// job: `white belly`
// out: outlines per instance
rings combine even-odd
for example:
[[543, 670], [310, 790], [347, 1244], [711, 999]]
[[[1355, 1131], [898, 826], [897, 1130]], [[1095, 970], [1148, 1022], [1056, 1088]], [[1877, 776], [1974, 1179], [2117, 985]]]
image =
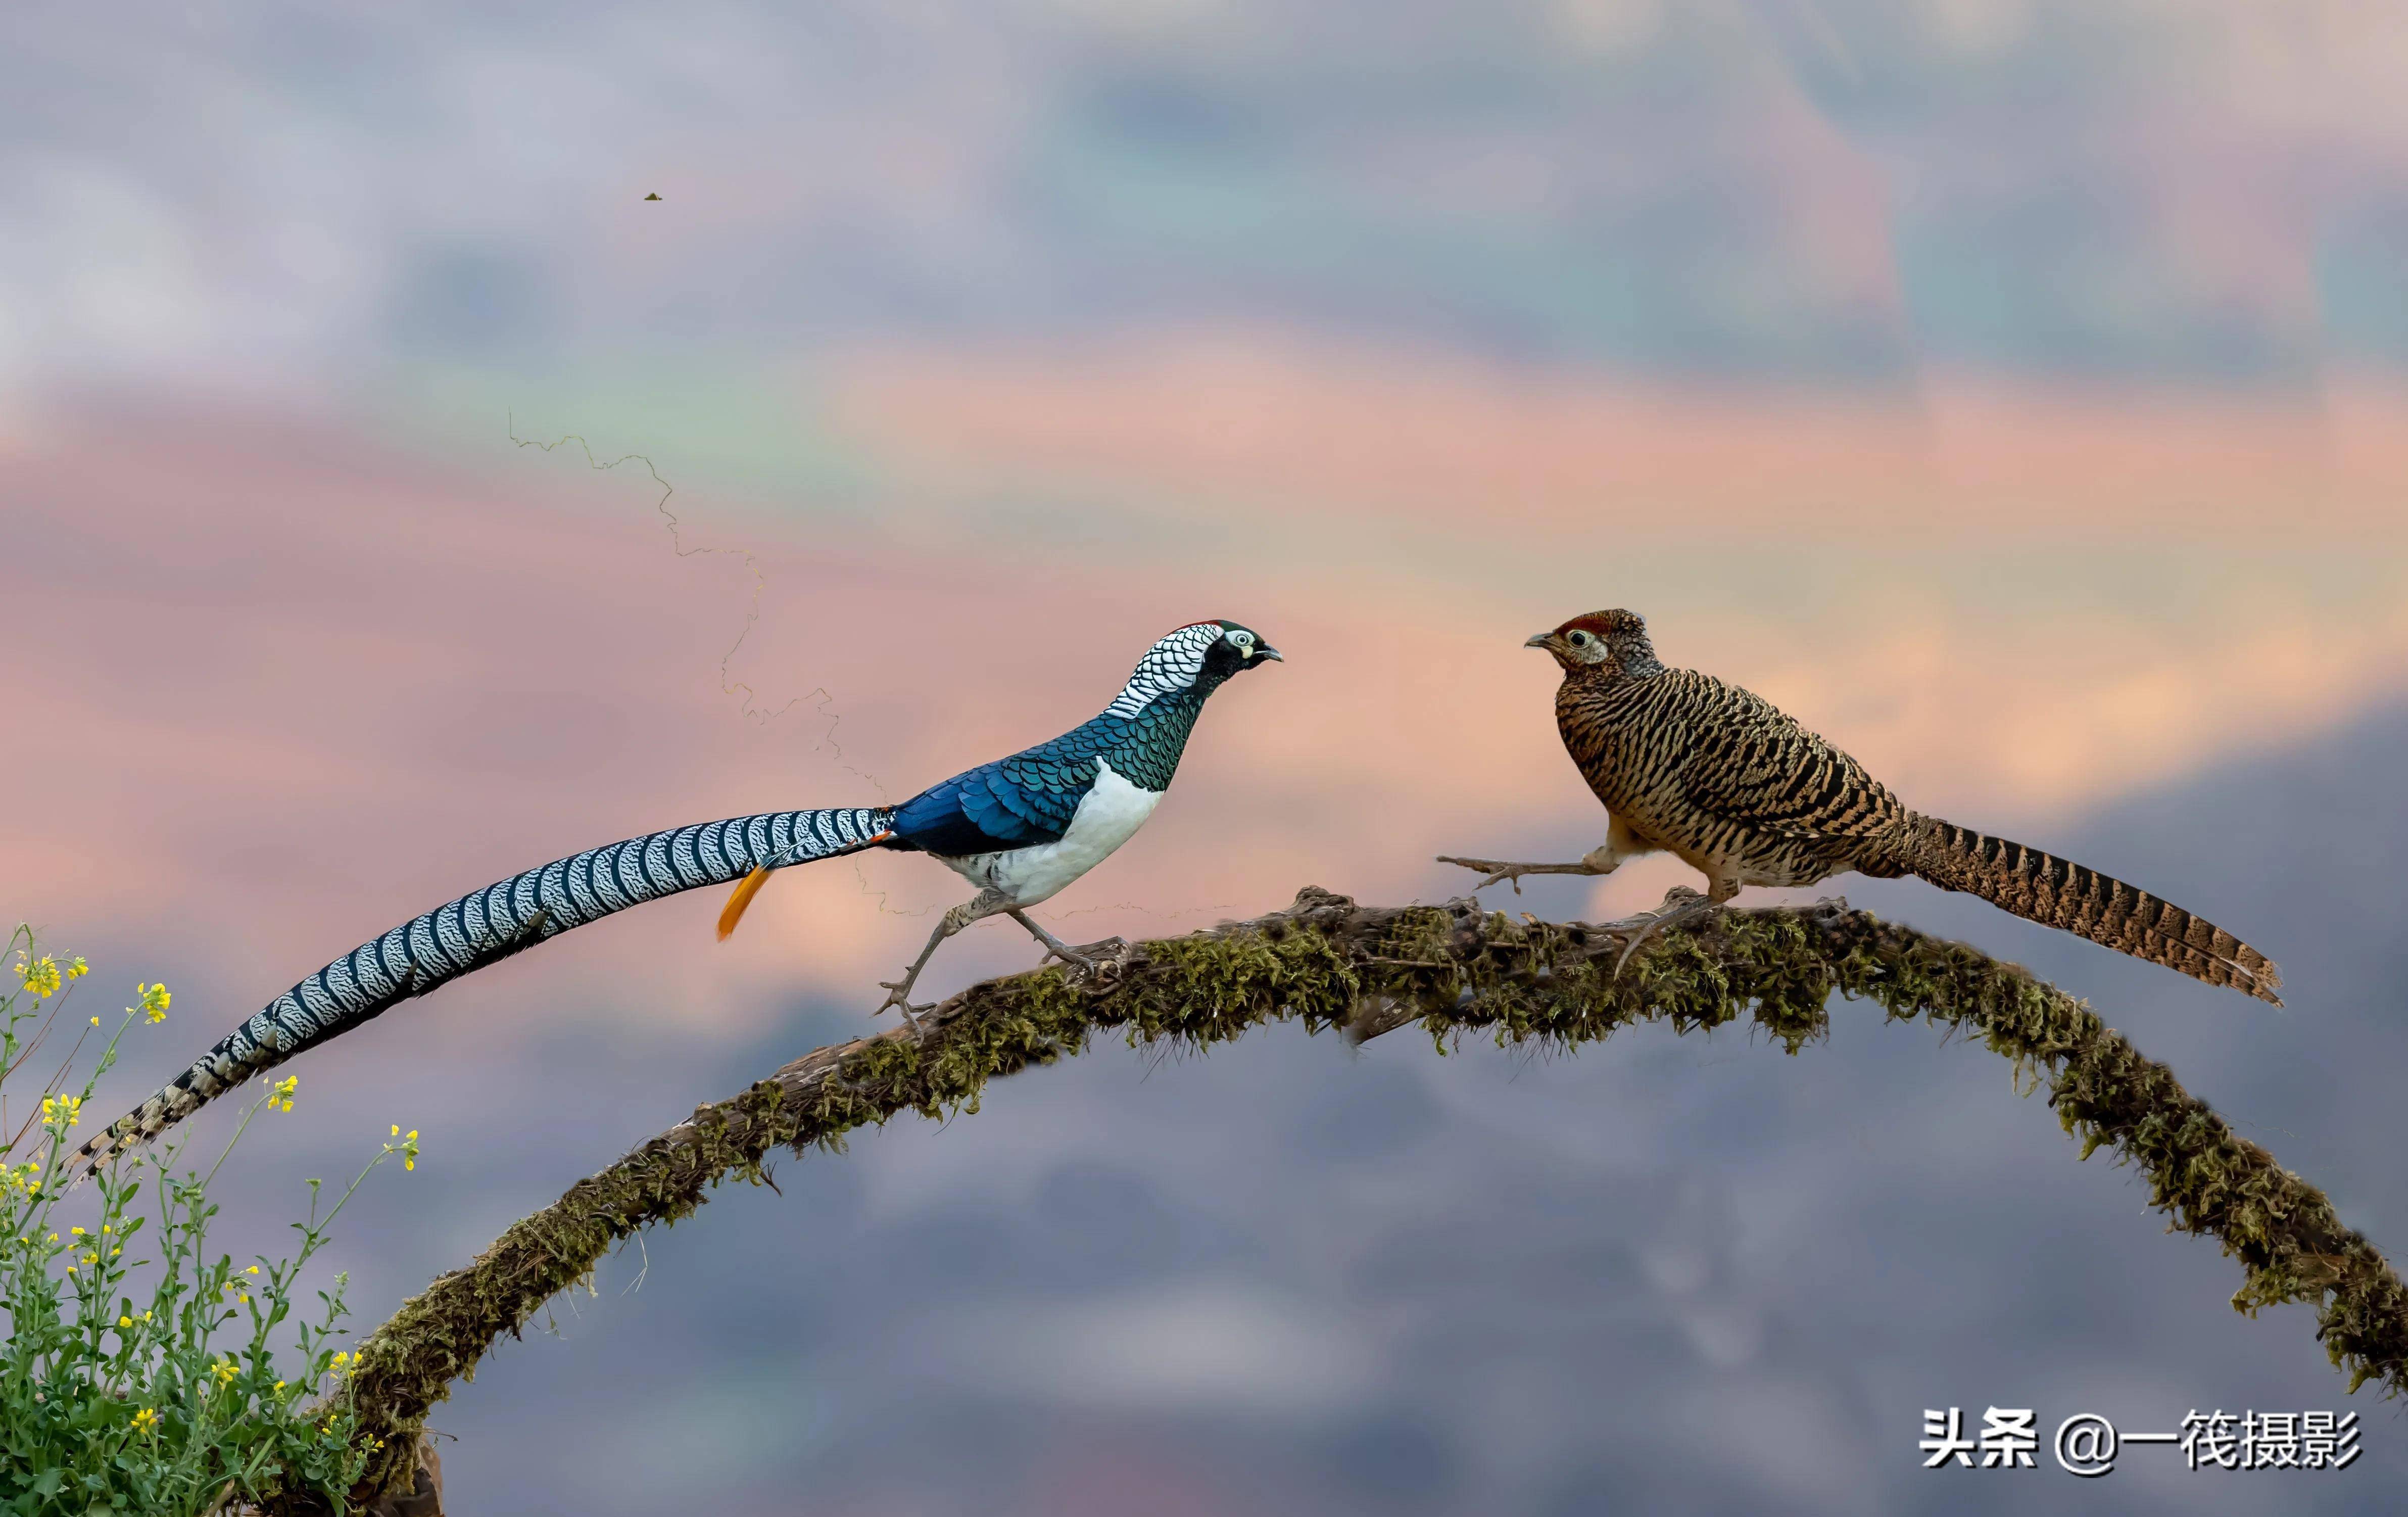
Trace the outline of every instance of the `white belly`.
[[1100, 761], [1097, 780], [1077, 809], [1061, 839], [1020, 849], [942, 860], [975, 884], [1003, 891], [1018, 908], [1044, 901], [1069, 885], [1135, 835], [1162, 799], [1162, 793], [1138, 787]]

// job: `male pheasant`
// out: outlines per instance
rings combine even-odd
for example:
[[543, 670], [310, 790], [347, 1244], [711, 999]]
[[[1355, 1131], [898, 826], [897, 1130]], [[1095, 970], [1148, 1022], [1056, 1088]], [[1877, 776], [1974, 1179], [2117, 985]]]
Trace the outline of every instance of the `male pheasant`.
[[413, 998], [585, 923], [652, 899], [701, 887], [741, 882], [720, 918], [719, 937], [726, 937], [770, 871], [788, 866], [878, 848], [928, 852], [981, 888], [973, 899], [944, 913], [922, 952], [881, 1004], [914, 1017], [908, 994], [939, 943], [981, 918], [1008, 913], [1045, 945], [1048, 956], [1091, 966], [1024, 912], [1066, 888], [1132, 837], [1165, 795], [1205, 699], [1231, 676], [1283, 656], [1250, 629], [1218, 619], [1180, 627], [1153, 645], [1115, 699], [1099, 715], [1058, 738], [954, 776], [898, 806], [765, 813], [652, 833], [539, 866], [421, 915], [329, 964], [257, 1012], [165, 1087], [86, 1144], [76, 1157], [85, 1174], [154, 1137], [239, 1083]]
[[1728, 901], [1744, 886], [1805, 886], [1849, 870], [1884, 879], [1912, 874], [1948, 890], [1970, 893], [2019, 916], [2279, 1006], [2277, 966], [2236, 937], [2178, 907], [2078, 864], [1911, 810], [1849, 756], [1762, 698], [1698, 671], [1667, 668], [1657, 660], [1640, 615], [1615, 608], [1578, 617], [1526, 642], [1549, 651], [1565, 672], [1555, 702], [1561, 739], [1610, 816], [1607, 841], [1577, 863], [1559, 865], [1442, 858], [1487, 873], [1480, 887], [1536, 873], [1607, 875], [1631, 857], [1672, 852], [1708, 879], [1707, 894], [1656, 914], [1641, 935]]

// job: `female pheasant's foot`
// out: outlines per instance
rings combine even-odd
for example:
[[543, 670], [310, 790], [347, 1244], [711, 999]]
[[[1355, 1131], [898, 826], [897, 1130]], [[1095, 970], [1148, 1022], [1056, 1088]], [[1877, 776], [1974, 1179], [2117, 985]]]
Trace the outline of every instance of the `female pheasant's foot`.
[[1676, 886], [1668, 892], [1665, 904], [1655, 912], [1645, 913], [1629, 921], [1639, 924], [1638, 929], [1629, 938], [1616, 962], [1612, 978], [1617, 979], [1632, 955], [1645, 939], [1667, 927], [1717, 908], [1721, 904], [1710, 896], [1684, 887]]
[[1593, 876], [1612, 872], [1584, 861], [1565, 864], [1523, 863], [1449, 856], [1438, 856], [1437, 861], [1484, 872], [1488, 876], [1473, 888], [1474, 893], [1496, 883], [1510, 881], [1513, 883], [1515, 894], [1520, 894], [1519, 878], [1539, 874], [1565, 874]]

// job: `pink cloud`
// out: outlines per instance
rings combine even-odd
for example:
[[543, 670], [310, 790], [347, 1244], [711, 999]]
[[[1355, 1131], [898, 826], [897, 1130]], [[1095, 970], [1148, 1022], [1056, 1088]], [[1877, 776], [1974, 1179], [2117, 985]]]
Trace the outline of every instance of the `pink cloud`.
[[[1217, 696], [1156, 821], [1106, 867], [1044, 909], [1070, 937], [1178, 929], [1279, 905], [1307, 881], [1389, 899], [1460, 888], [1429, 856], [1556, 837], [1567, 857], [1596, 842], [1600, 818], [1554, 739], [1550, 669], [1521, 637], [1612, 594], [1648, 608], [1666, 654], [1754, 686], [1862, 756], [1916, 804], [2002, 828], [2171, 779], [2235, 748], [2297, 740], [2401, 689], [2408, 642], [2398, 550], [2311, 552], [2278, 575], [2246, 555], [2188, 560], [2179, 594], [2114, 592], [2003, 616], [1982, 580], [2078, 567], [2079, 547], [2029, 565], [1956, 539], [1865, 554], [1805, 546], [1746, 503], [1746, 470], [1773, 465], [1773, 442], [1713, 483], [1719, 538], [1634, 547], [1570, 518], [1569, 486], [1511, 525], [1443, 507], [1443, 489], [1380, 457], [1367, 418], [1390, 391], [1422, 396], [1404, 442], [1467, 481], [1493, 456], [1448, 433], [1461, 408], [1437, 381], [1371, 381], [1330, 398], [1292, 374], [1272, 395], [1356, 423], [1355, 442], [1317, 443], [1287, 414], [1270, 416], [1248, 445], [1193, 423], [1154, 422], [1115, 470], [1322, 471], [1355, 496], [1293, 495], [1285, 534], [1257, 530], [1269, 508], [1231, 495], [1156, 508], [1213, 533], [1210, 551], [1112, 551], [949, 543], [941, 495], [899, 535], [733, 507], [689, 510], [690, 541], [753, 546], [766, 587], [757, 623], [721, 680], [752, 584], [733, 555], [677, 557], [645, 495], [529, 452], [497, 475], [445, 469], [345, 435], [234, 411], [117, 414], [107, 427], [50, 430], [16, 453], [4, 516], [14, 551], [4, 624], [14, 657], [13, 809], [0, 840], [12, 912], [46, 923], [63, 948], [107, 937], [156, 954], [123, 970], [245, 987], [182, 1040], [194, 1045], [336, 953], [434, 903], [535, 863], [635, 832], [754, 809], [891, 799], [1091, 715], [1158, 632], [1203, 614], [1242, 617], [1290, 656]], [[863, 1001], [964, 887], [925, 860], [880, 854], [781, 876], [731, 942], [712, 942], [713, 892], [633, 911], [444, 994], [447, 1019], [475, 1015], [479, 1037], [518, 1036], [531, 987], [605, 986], [596, 1005], [707, 1023], [745, 1017], [807, 988]], [[1027, 466], [993, 369], [882, 392], [896, 458], [935, 433], [1007, 470]], [[1436, 523], [1402, 561], [1330, 559], [1309, 532], [1396, 510]], [[1016, 936], [982, 928], [940, 958], [935, 989], [1033, 960]], [[1812, 445], [1861, 478], [1929, 444], [1844, 431]], [[1712, 457], [1703, 414], [1684, 422], [1631, 470]], [[1613, 880], [1598, 906], [1639, 905], [1679, 876], [1672, 868]], [[1030, 379], [1055, 402], [1107, 394], [1089, 375]], [[1119, 416], [1140, 429], [1164, 381], [1139, 375]], [[1573, 448], [1570, 399], [1526, 424]], [[1732, 582], [1813, 594], [1733, 601]], [[1797, 416], [1772, 416], [1770, 436], [1813, 440]], [[936, 412], [899, 405], [910, 394], [953, 397]]]

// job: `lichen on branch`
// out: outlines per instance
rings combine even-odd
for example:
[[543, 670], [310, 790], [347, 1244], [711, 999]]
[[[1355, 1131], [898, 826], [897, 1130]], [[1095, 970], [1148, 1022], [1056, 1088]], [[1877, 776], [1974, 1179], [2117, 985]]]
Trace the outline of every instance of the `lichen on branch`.
[[1210, 1046], [1276, 1020], [1366, 1038], [1417, 1021], [1442, 1051], [1476, 1030], [1507, 1043], [1590, 1043], [1635, 1022], [1668, 1021], [1682, 1032], [1748, 1021], [1793, 1052], [1827, 1035], [1832, 993], [1876, 1004], [1892, 1022], [1920, 1020], [1975, 1036], [2041, 1087], [2085, 1157], [2102, 1147], [2139, 1168], [2174, 1228], [2214, 1237], [2244, 1270], [2236, 1309], [2299, 1301], [2316, 1307], [2319, 1338], [2354, 1389], [2374, 1378], [2392, 1395], [2408, 1388], [2408, 1292], [2366, 1238], [2343, 1224], [2322, 1192], [2283, 1168], [2078, 1001], [2016, 966], [1830, 901], [1811, 907], [1722, 910], [1646, 941], [1615, 974], [1633, 924], [1555, 923], [1482, 911], [1469, 899], [1435, 907], [1373, 908], [1308, 886], [1286, 910], [1181, 937], [1087, 951], [1108, 962], [1093, 976], [1050, 967], [973, 984], [912, 1026], [815, 1051], [663, 1133], [509, 1228], [470, 1265], [440, 1277], [365, 1340], [347, 1390], [361, 1438], [383, 1441], [360, 1494], [403, 1485], [424, 1417], [506, 1333], [514, 1336], [552, 1296], [585, 1279], [612, 1245], [642, 1228], [689, 1216], [723, 1179], [760, 1180], [774, 1151], [840, 1150], [847, 1133], [902, 1112], [975, 1112], [984, 1081], [1082, 1052], [1097, 1030], [1121, 1029], [1131, 1041]]

